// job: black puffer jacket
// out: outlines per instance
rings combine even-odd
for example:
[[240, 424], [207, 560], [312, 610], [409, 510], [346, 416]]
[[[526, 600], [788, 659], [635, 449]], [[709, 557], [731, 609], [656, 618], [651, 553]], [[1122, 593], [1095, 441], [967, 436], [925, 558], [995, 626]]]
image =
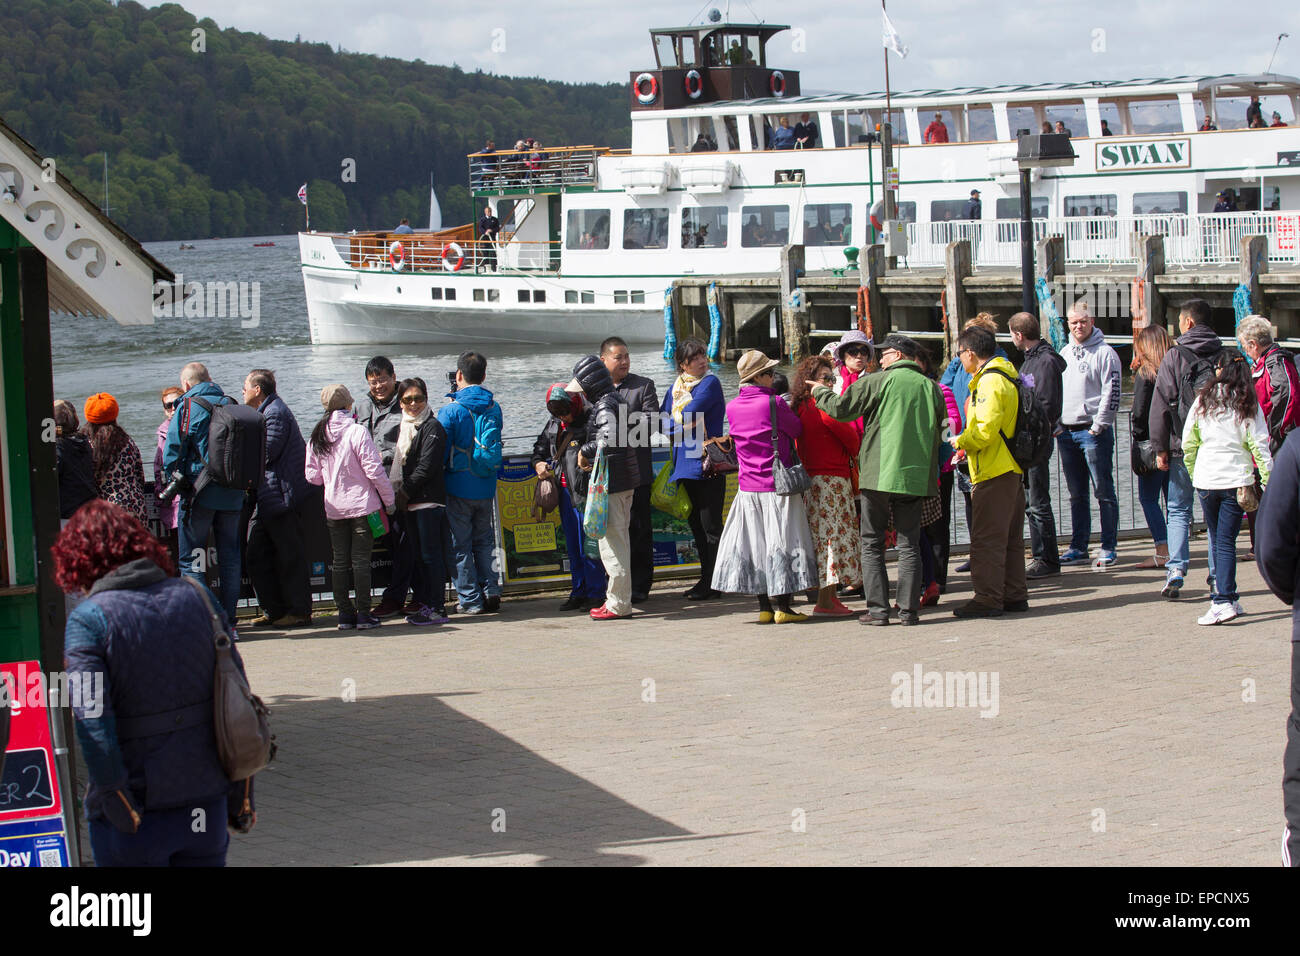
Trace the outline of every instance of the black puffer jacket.
[[578, 452], [586, 440], [589, 411], [585, 408], [576, 417], [572, 424], [567, 425], [553, 416], [535, 441], [531, 463], [535, 467], [538, 462], [552, 463], [556, 461], [574, 507], [580, 509], [584, 507], [590, 474], [579, 469]]
[[99, 491], [94, 479], [93, 453], [87, 439], [81, 434], [57, 437], [56, 446], [56, 465], [60, 510], [60, 518], [69, 519], [83, 503], [99, 496]]
[[429, 502], [446, 505], [446, 495], [444, 475], [444, 461], [446, 449], [446, 432], [435, 416], [431, 414], [418, 428], [403, 463], [401, 488], [407, 505]]
[[635, 490], [642, 481], [635, 451], [626, 447], [629, 427], [627, 402], [623, 395], [615, 389], [607, 369], [597, 355], [590, 355], [578, 362], [574, 369], [574, 376], [592, 407], [591, 416], [588, 423], [586, 441], [581, 450], [583, 457], [594, 462], [598, 446], [604, 446], [609, 470], [609, 493], [616, 493]]

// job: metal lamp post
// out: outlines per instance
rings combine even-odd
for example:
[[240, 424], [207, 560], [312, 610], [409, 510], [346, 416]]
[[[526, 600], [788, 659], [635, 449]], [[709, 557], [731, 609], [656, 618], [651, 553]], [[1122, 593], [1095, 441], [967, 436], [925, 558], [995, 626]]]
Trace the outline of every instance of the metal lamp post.
[[1017, 161], [1020, 173], [1020, 233], [1022, 288], [1022, 310], [1037, 316], [1038, 311], [1034, 285], [1034, 244], [1031, 202], [1031, 169], [1072, 166], [1077, 158], [1067, 134], [1030, 134], [1028, 130], [1019, 130]]

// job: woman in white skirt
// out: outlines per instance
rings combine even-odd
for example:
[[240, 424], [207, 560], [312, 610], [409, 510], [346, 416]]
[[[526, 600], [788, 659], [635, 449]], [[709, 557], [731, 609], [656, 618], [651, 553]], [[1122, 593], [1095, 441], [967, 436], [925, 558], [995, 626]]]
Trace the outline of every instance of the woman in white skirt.
[[[817, 587], [816, 553], [802, 495], [780, 495], [775, 492], [772, 464], [778, 452], [784, 465], [793, 465], [795, 440], [803, 432], [799, 417], [771, 390], [772, 370], [778, 363], [755, 349], [742, 354], [737, 366], [741, 387], [737, 398], [727, 404], [728, 430], [735, 443], [739, 467], [737, 492], [719, 543], [712, 588], [729, 593], [757, 595], [760, 609], [758, 623], [803, 623], [809, 617], [793, 610], [790, 603], [792, 594]], [[773, 441], [772, 415], [775, 413], [776, 447]]]

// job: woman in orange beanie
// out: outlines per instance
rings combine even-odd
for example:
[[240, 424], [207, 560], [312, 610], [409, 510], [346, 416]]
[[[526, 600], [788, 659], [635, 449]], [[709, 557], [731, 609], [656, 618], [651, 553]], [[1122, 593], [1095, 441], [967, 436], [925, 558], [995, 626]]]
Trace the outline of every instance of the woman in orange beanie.
[[137, 445], [116, 422], [119, 409], [116, 399], [109, 393], [97, 393], [86, 400], [84, 411], [85, 424], [80, 431], [90, 442], [94, 465], [94, 477], [102, 498], [120, 506], [142, 522], [147, 522], [147, 515], [142, 458]]

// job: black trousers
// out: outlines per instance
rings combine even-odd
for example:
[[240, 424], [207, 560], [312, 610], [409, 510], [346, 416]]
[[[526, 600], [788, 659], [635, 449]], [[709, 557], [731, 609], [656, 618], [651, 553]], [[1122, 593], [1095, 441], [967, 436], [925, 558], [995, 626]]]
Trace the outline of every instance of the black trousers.
[[726, 488], [726, 476], [697, 479], [681, 479], [680, 484], [685, 487], [692, 506], [692, 511], [688, 520], [701, 561], [701, 574], [698, 585], [711, 589], [718, 546], [723, 527], [723, 510]]
[[629, 534], [630, 539], [632, 592], [634, 596], [649, 595], [653, 582], [653, 531], [650, 496], [651, 486], [647, 484], [635, 489], [632, 501]]
[[305, 550], [301, 515], [296, 511], [288, 511], [266, 519], [259, 514], [252, 519], [245, 554], [245, 567], [259, 603], [265, 613], [274, 619], [290, 614], [304, 616], [311, 613], [310, 575]]
[[1289, 866], [1300, 866], [1300, 641], [1291, 643], [1291, 712], [1287, 722], [1287, 741], [1284, 753], [1283, 800], [1287, 827], [1283, 845], [1284, 863]]
[[954, 483], [953, 472], [940, 473], [940, 490], [939, 494], [942, 512], [940, 519], [927, 527], [934, 559], [934, 573], [936, 582], [942, 587], [946, 588], [950, 549], [953, 488]]
[[408, 590], [414, 592], [423, 585], [419, 578], [421, 570], [416, 551], [415, 539], [409, 524], [410, 517], [408, 512], [399, 512], [390, 518], [391, 531], [381, 539], [389, 550], [392, 564], [390, 582], [382, 594], [381, 601], [391, 605], [404, 606]]
[[1026, 518], [1030, 528], [1032, 556], [1050, 567], [1059, 567], [1059, 553], [1053, 507], [1050, 495], [1051, 485], [1051, 467], [1050, 458], [1046, 461], [1028, 470], [1024, 475], [1027, 497]]

